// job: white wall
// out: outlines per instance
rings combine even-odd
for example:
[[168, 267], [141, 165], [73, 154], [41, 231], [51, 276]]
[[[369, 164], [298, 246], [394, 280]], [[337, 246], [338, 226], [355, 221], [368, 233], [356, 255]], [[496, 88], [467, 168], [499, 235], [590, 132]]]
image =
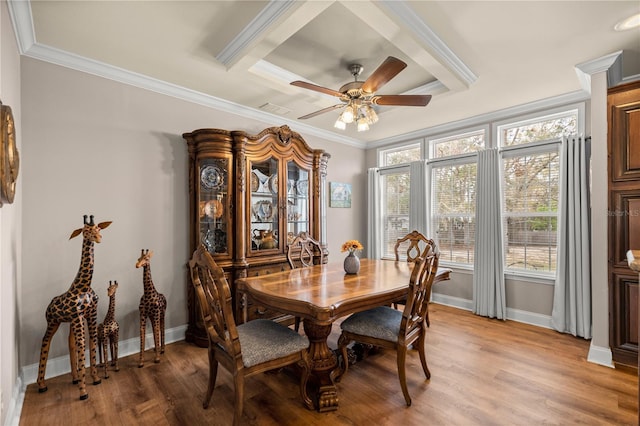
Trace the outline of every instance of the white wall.
[[[22, 58], [24, 124], [23, 129], [25, 144], [23, 159], [24, 224], [23, 249], [25, 255], [21, 293], [25, 302], [20, 317], [20, 346], [21, 366], [33, 365], [38, 361], [42, 336], [46, 327], [44, 312], [51, 299], [67, 290], [77, 271], [80, 259], [80, 238], [69, 241], [70, 232], [82, 226], [82, 214], [94, 214], [97, 221], [113, 220], [113, 224], [102, 232], [103, 241], [95, 247], [95, 266], [93, 287], [100, 297], [99, 320], [104, 317], [108, 304], [106, 290], [109, 280], [118, 280], [119, 287], [116, 299], [116, 314], [121, 330], [121, 341], [139, 336], [138, 304], [142, 291], [142, 271], [134, 269], [135, 262], [142, 248], [152, 249], [155, 253], [151, 266], [155, 287], [168, 298], [167, 329], [186, 325], [186, 262], [190, 255], [188, 247], [188, 219], [187, 152], [182, 133], [205, 127], [247, 131], [255, 134], [267, 127], [280, 125], [275, 117], [273, 122], [263, 123], [29, 58]], [[332, 155], [328, 165], [328, 180], [353, 183], [353, 207], [349, 209], [327, 208], [329, 261], [341, 259], [339, 248], [345, 238], [364, 239], [366, 222], [364, 208], [366, 188], [363, 150], [352, 147], [302, 135], [311, 147], [325, 150]], [[50, 358], [67, 355], [66, 338], [69, 328], [64, 324], [53, 339]]]
[[[16, 195], [13, 204], [4, 204], [0, 209], [0, 371], [0, 424], [4, 424], [6, 419], [11, 416], [10, 410], [16, 403], [20, 357], [18, 353], [19, 328], [19, 295], [20, 267], [22, 255], [21, 248], [22, 173], [18, 178]], [[19, 152], [22, 153], [21, 104], [20, 99], [20, 58], [6, 3], [0, 2], [0, 99], [3, 104], [11, 107], [14, 117], [17, 144]]]

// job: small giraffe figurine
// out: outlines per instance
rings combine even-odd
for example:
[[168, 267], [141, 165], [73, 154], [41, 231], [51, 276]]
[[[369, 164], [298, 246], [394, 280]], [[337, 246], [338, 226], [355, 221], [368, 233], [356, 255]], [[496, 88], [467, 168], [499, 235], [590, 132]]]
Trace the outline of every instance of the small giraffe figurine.
[[99, 324], [97, 329], [98, 349], [101, 365], [103, 362], [103, 354], [104, 356], [104, 379], [109, 378], [108, 371], [108, 348], [111, 354], [111, 365], [115, 367], [115, 371], [119, 371], [118, 358], [119, 325], [115, 318], [115, 296], [118, 285], [117, 281], [113, 282], [109, 281], [109, 285], [107, 292], [109, 299], [109, 308], [103, 322]]
[[53, 298], [46, 310], [47, 329], [42, 342], [37, 383], [40, 392], [48, 391], [45, 382], [46, 365], [52, 338], [62, 322], [70, 322], [69, 347], [72, 379], [74, 384], [79, 383], [80, 401], [88, 398], [85, 383], [85, 319], [87, 324], [89, 333], [90, 358], [91, 374], [94, 386], [101, 383], [96, 366], [97, 326], [97, 309], [98, 297], [91, 287], [94, 264], [94, 243], [101, 243], [101, 238], [100, 230], [109, 226], [112, 221], [94, 224], [94, 215], [89, 216], [91, 221], [87, 221], [87, 215], [84, 215], [84, 226], [73, 231], [69, 240], [81, 234], [83, 238], [80, 266], [76, 276], [68, 291]]
[[136, 268], [143, 267], [143, 277], [144, 293], [141, 298], [139, 307], [140, 315], [140, 347], [139, 368], [143, 367], [144, 363], [145, 338], [147, 317], [151, 323], [153, 329], [155, 349], [155, 354], [154, 363], [160, 363], [160, 354], [163, 354], [165, 349], [165, 313], [167, 304], [165, 296], [157, 291], [154, 286], [151, 276], [150, 267], [150, 260], [153, 255], [153, 251], [141, 249], [141, 255], [136, 262]]

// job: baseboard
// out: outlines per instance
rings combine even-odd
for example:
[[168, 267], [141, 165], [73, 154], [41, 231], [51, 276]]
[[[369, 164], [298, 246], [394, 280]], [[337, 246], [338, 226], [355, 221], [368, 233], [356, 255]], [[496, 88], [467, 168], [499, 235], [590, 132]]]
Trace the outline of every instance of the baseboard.
[[603, 347], [595, 346], [592, 341], [588, 352], [587, 361], [597, 364], [612, 368], [616, 368], [612, 360], [612, 353], [610, 347]]
[[469, 311], [472, 311], [472, 301], [470, 300], [436, 293], [432, 293], [431, 298], [432, 302], [461, 309]]
[[[507, 308], [506, 319], [528, 324], [551, 329], [551, 316], [510, 308]], [[432, 302], [465, 310], [472, 311], [473, 309], [473, 301], [466, 299], [440, 294], [432, 293]]]
[[[19, 422], [26, 389], [28, 385], [36, 382], [39, 366], [37, 363], [22, 367], [16, 382], [13, 395], [6, 419], [5, 426], [18, 426]], [[56, 377], [70, 372], [70, 360], [68, 355], [48, 360], [46, 378]], [[125, 340], [119, 341], [118, 346], [119, 359], [120, 358], [139, 353], [140, 349], [140, 337], [135, 337]], [[165, 344], [173, 343], [185, 339], [185, 333], [188, 325], [185, 325], [165, 330]], [[154, 346], [153, 333], [145, 333], [145, 351]], [[88, 351], [86, 357], [88, 360]]]
[[19, 424], [22, 407], [24, 400], [25, 390], [26, 386], [23, 385], [22, 378], [18, 376], [12, 393], [12, 397], [8, 409], [7, 414], [4, 425], [7, 426], [19, 426]]
[[[70, 372], [70, 360], [68, 355], [63, 356], [48, 360], [47, 365], [47, 373], [45, 378], [56, 377]], [[119, 359], [140, 352], [140, 341], [139, 336], [125, 340], [120, 340], [118, 345]], [[25, 387], [30, 384], [36, 382], [39, 366], [37, 363], [26, 366], [21, 369], [22, 380]], [[184, 340], [187, 326], [183, 325], [175, 328], [165, 330], [165, 344], [172, 343], [177, 341]], [[150, 332], [145, 334], [145, 350], [151, 349], [154, 345], [153, 333]], [[88, 361], [89, 355], [87, 350], [86, 358]]]

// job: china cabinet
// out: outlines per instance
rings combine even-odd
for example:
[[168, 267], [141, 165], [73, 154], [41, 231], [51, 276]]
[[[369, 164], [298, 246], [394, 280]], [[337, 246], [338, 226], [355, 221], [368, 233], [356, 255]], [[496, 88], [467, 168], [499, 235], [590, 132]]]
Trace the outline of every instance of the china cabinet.
[[[301, 136], [286, 126], [268, 128], [256, 135], [250, 135], [243, 131], [231, 131], [219, 129], [200, 129], [182, 135], [188, 145], [189, 161], [190, 244], [192, 253], [201, 242], [224, 270], [232, 291], [236, 321], [242, 321], [241, 312], [248, 312], [248, 319], [271, 318], [281, 321], [290, 321], [290, 317], [265, 309], [249, 300], [244, 300], [236, 294], [235, 279], [289, 269], [286, 255], [288, 243], [303, 230], [320, 242], [325, 263], [328, 256], [326, 245], [326, 172], [329, 155], [322, 150], [310, 148]], [[187, 292], [189, 321], [185, 339], [206, 347], [207, 341], [190, 281]]]

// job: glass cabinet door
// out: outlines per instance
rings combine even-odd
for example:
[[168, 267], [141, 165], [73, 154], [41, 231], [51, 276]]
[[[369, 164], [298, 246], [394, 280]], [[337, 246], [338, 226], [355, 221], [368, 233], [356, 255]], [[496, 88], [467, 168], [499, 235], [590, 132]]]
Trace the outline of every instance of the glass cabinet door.
[[[286, 227], [287, 231], [287, 240], [289, 244], [300, 232], [310, 232], [310, 178], [311, 176], [309, 170], [302, 168], [292, 161], [287, 162], [287, 223]], [[310, 235], [313, 239], [319, 236]]]
[[206, 158], [201, 161], [199, 166], [200, 188], [198, 201], [199, 209], [198, 219], [200, 234], [200, 240], [211, 254], [229, 254], [229, 185], [228, 178], [229, 160], [225, 158]]
[[279, 192], [278, 179], [279, 161], [273, 158], [262, 161], [249, 163], [251, 167], [250, 178], [250, 200], [249, 204], [250, 214], [250, 224], [249, 231], [251, 253], [255, 253], [279, 251], [280, 247], [278, 234], [279, 228]]

